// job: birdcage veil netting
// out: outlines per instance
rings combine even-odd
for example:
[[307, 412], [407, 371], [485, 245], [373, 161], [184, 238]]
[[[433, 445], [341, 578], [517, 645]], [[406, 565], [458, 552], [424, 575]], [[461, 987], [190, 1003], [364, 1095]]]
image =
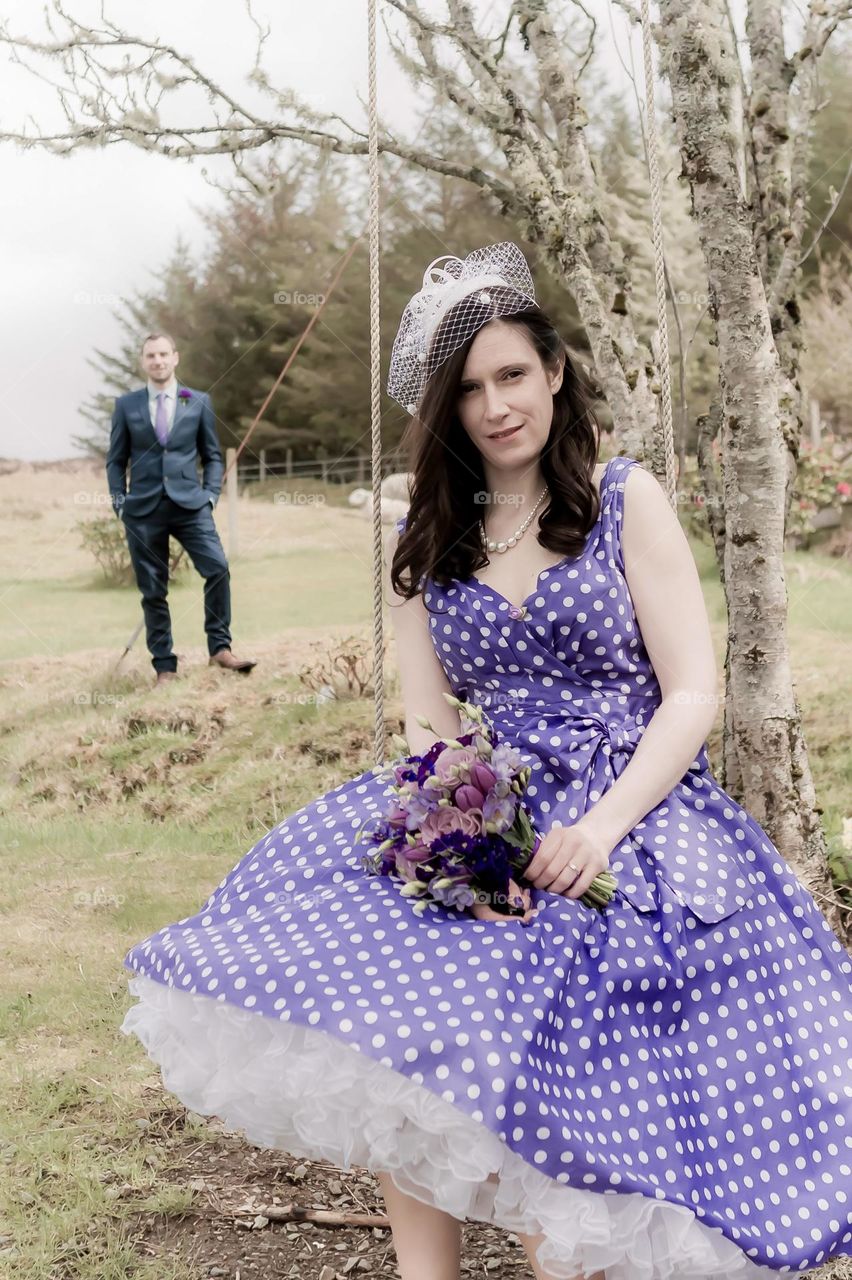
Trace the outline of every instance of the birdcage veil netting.
[[448, 254], [436, 259], [425, 270], [422, 288], [406, 304], [392, 350], [387, 388], [389, 395], [414, 414], [428, 378], [458, 347], [491, 319], [525, 310], [536, 305], [533, 280], [526, 260], [518, 246], [511, 242], [502, 242], [475, 250], [462, 259]]

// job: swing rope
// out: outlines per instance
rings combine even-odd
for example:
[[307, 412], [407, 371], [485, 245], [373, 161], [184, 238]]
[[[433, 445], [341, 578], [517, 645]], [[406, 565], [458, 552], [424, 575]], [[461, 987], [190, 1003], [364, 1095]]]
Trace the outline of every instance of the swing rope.
[[379, 279], [380, 253], [377, 76], [376, 41], [376, 0], [368, 0], [368, 98], [369, 250], [371, 369], [371, 455], [372, 477], [373, 627], [374, 714], [374, 754], [377, 768], [383, 767], [385, 760], [384, 685], [384, 643], [383, 639], [381, 465], [382, 459], [381, 420], [381, 352]]

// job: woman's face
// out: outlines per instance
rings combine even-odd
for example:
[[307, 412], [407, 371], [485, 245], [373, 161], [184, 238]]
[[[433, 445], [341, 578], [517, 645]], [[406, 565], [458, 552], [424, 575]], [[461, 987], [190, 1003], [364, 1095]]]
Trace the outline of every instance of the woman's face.
[[[480, 329], [470, 348], [460, 381], [457, 411], [463, 427], [483, 456], [484, 463], [496, 469], [517, 469], [542, 453], [550, 431], [553, 413], [553, 396], [562, 383], [562, 370], [552, 373], [543, 365], [524, 329], [498, 320], [490, 321]], [[502, 440], [493, 437], [516, 428]]]

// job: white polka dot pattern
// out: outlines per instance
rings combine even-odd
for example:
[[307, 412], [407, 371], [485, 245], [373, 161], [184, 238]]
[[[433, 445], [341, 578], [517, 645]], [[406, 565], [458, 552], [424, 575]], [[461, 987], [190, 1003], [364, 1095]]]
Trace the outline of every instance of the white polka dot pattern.
[[[621, 891], [603, 913], [549, 892], [532, 890], [541, 910], [530, 925], [487, 922], [431, 904], [420, 918], [390, 880], [365, 874], [353, 835], [366, 819], [384, 810], [391, 791], [370, 769], [299, 809], [259, 840], [221, 881], [200, 911], [161, 929], [131, 949], [125, 960], [137, 1000], [122, 1028], [140, 1035], [172, 1090], [198, 1112], [218, 1114], [253, 1139], [300, 1153], [391, 1169], [387, 1117], [402, 1115], [394, 1180], [436, 1204], [546, 1236], [541, 1258], [556, 1278], [605, 1265], [608, 1280], [716, 1280], [809, 1270], [852, 1247], [852, 962], [811, 897], [760, 827], [712, 778], [704, 746], [681, 781], [612, 854]], [[498, 731], [523, 749], [533, 770], [526, 799], [540, 831], [585, 813], [624, 768], [661, 694], [633, 613], [618, 546], [624, 476], [635, 460], [616, 458], [603, 478], [601, 515], [582, 556], [545, 570], [527, 601], [527, 618], [509, 618], [510, 603], [478, 580], [425, 589], [433, 642], [454, 691], [483, 702]], [[487, 1195], [482, 1170], [498, 1166], [515, 1203]], [[586, 1225], [585, 1243], [566, 1224]], [[386, 1072], [380, 1089], [371, 1070]]]
[[[536, 588], [523, 603], [529, 614], [524, 620], [512, 617], [510, 602], [474, 577], [442, 589], [429, 581], [423, 591], [435, 648], [455, 694], [483, 706], [499, 734], [524, 749], [533, 772], [527, 794], [541, 832], [585, 814], [623, 771], [662, 695], [640, 633], [624, 572], [620, 546], [624, 480], [635, 459], [615, 458], [607, 465], [601, 485], [601, 511], [580, 558], [564, 560], [540, 574]], [[753, 831], [746, 835], [747, 817], [721, 789], [710, 774], [705, 743], [676, 788], [631, 831], [611, 857], [610, 865], [619, 882], [619, 892], [639, 911], [658, 911], [661, 878], [702, 921], [715, 922], [735, 912], [748, 901], [760, 879], [754, 868]]]

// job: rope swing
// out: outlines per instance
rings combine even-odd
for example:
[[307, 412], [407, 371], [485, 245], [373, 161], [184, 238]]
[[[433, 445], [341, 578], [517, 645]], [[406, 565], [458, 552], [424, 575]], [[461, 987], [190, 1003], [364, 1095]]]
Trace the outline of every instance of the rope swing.
[[378, 128], [376, 38], [376, 0], [368, 0], [368, 116], [369, 234], [371, 422], [373, 594], [374, 711], [375, 715], [374, 752], [376, 767], [383, 767], [385, 754], [383, 631], [381, 470], [382, 454], [381, 419], [380, 278], [380, 228], [379, 205]]

